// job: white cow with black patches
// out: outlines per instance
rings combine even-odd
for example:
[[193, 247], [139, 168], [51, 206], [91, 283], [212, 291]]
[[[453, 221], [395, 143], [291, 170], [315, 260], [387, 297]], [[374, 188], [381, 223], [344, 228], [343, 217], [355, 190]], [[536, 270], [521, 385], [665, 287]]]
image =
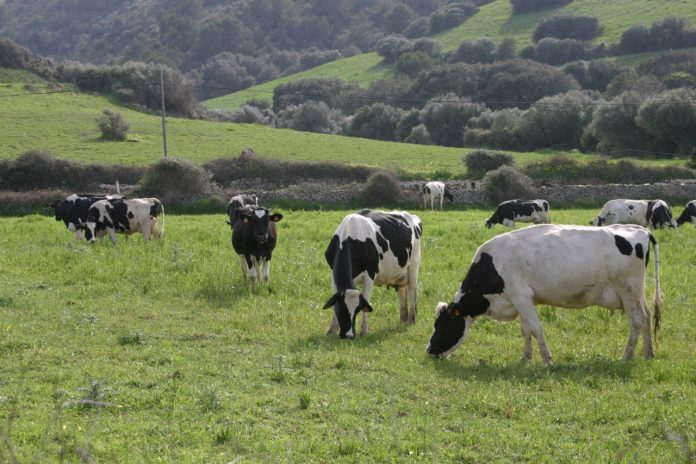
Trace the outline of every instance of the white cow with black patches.
[[440, 210], [442, 210], [444, 199], [447, 198], [450, 202], [454, 202], [454, 197], [448, 190], [445, 184], [439, 181], [433, 181], [426, 183], [422, 190], [422, 193], [424, 205], [424, 209], [426, 208], [429, 201], [431, 210], [433, 210], [436, 203], [439, 203]]
[[[339, 225], [325, 253], [325, 257], [332, 270], [332, 284], [334, 293], [323, 308], [333, 307], [334, 313], [329, 329], [329, 334], [339, 333], [340, 338], [355, 338], [355, 323], [358, 313], [362, 311], [361, 336], [369, 332], [367, 312], [371, 312], [370, 298], [375, 284], [397, 288], [402, 322], [414, 323], [416, 318], [418, 287], [418, 277], [421, 254], [420, 246], [423, 227], [419, 218], [406, 212], [384, 212], [364, 210], [346, 216]], [[361, 284], [362, 291], [356, 287]]]
[[[138, 232], [142, 233], [144, 241], [148, 241], [152, 237], [160, 240], [164, 232], [164, 209], [162, 203], [157, 198], [140, 198], [136, 199], [110, 199], [97, 201], [89, 209], [85, 230], [85, 239], [92, 243], [107, 234], [112, 242], [116, 243], [116, 233], [128, 235]], [[162, 218], [161, 227], [158, 223], [158, 217]]]
[[677, 218], [676, 223], [679, 227], [680, 226], [685, 223], [689, 222], [696, 226], [696, 200], [692, 200], [687, 203], [684, 209], [679, 217]]
[[672, 217], [672, 212], [668, 204], [663, 200], [658, 199], [654, 200], [613, 199], [606, 202], [597, 216], [590, 224], [597, 226], [616, 224], [632, 224], [655, 229], [667, 227], [677, 227], [677, 222]]
[[485, 226], [489, 229], [496, 224], [500, 224], [509, 227], [514, 228], [516, 222], [543, 224], [550, 223], [549, 210], [549, 205], [548, 201], [543, 199], [527, 200], [514, 199], [500, 203], [491, 217], [485, 222]]
[[623, 359], [632, 359], [639, 334], [642, 334], [644, 355], [647, 359], [654, 355], [650, 327], [650, 311], [645, 300], [645, 280], [650, 244], [654, 250], [655, 297], [654, 302], [654, 332], [656, 337], [660, 322], [661, 302], [659, 279], [659, 255], [658, 246], [653, 236], [646, 228], [628, 225], [613, 225], [602, 228], [556, 225], [537, 225], [500, 235], [486, 242], [476, 251], [471, 267], [451, 303], [439, 303], [436, 308], [435, 328], [426, 350], [433, 356], [446, 357], [459, 346], [476, 318], [486, 315], [498, 320], [509, 321], [519, 317], [525, 341], [523, 360], [529, 360], [532, 356], [531, 337], [536, 338], [543, 362], [547, 365], [553, 359], [546, 344], [536, 305], [541, 304], [570, 308], [580, 308], [596, 305], [612, 310], [621, 309], [627, 314], [629, 325], [629, 336]]

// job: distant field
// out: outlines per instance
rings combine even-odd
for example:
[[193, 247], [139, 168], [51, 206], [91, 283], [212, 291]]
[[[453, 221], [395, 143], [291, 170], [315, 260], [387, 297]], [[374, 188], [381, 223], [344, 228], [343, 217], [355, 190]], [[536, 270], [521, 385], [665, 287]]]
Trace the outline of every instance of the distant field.
[[[271, 270], [272, 284], [252, 294], [243, 287], [237, 258], [233, 255], [224, 215], [167, 216], [163, 241], [143, 244], [140, 236], [92, 246], [71, 240], [71, 234], [51, 217], [34, 215], [0, 220], [0, 462], [175, 462], [180, 463], [351, 462], [689, 462], [696, 445], [696, 357], [696, 303], [692, 283], [696, 230], [691, 226], [656, 233], [661, 248], [664, 309], [660, 348], [654, 361], [619, 362], [629, 331], [624, 313], [595, 308], [576, 310], [540, 307], [540, 314], [555, 366], [542, 367], [535, 343], [532, 363], [520, 364], [523, 342], [518, 322], [500, 323], [480, 318], [460, 348], [447, 360], [430, 360], [423, 351], [432, 330], [436, 302], [451, 300], [478, 245], [507, 230], [500, 225], [489, 231], [482, 224], [491, 211], [417, 212], [425, 224], [417, 324], [406, 327], [399, 323], [395, 291], [377, 287], [372, 297], [371, 334], [350, 342], [325, 335], [332, 313], [320, 308], [332, 294], [329, 269], [322, 255], [339, 221], [348, 211], [333, 212], [277, 210], [286, 216], [279, 224], [279, 240]], [[553, 210], [552, 221], [585, 224], [597, 210]], [[648, 299], [652, 298], [652, 264], [648, 280]]]
[[[488, 37], [498, 42], [510, 37], [515, 40], [518, 51], [532, 44], [532, 33], [539, 19], [558, 11], [570, 13], [589, 14], [600, 18], [601, 32], [595, 42], [604, 42], [608, 44], [618, 42], [623, 31], [635, 24], [649, 24], [669, 16], [680, 16], [688, 18], [696, 28], [696, 3], [690, 0], [576, 0], [561, 8], [520, 15], [513, 15], [510, 0], [496, 0], [491, 3], [482, 6], [477, 14], [458, 27], [445, 31], [432, 37], [442, 42], [444, 50], [455, 50], [462, 41]], [[203, 102], [203, 104], [212, 108], [235, 109], [251, 98], [272, 99], [272, 90], [281, 83], [302, 78], [331, 77], [365, 84], [377, 79], [383, 78], [392, 73], [392, 66], [381, 64], [381, 58], [375, 52], [332, 62], [294, 75], [288, 76], [237, 92]], [[655, 54], [637, 54], [625, 59], [617, 57], [619, 61], [631, 66], [636, 65]]]
[[[12, 159], [29, 150], [48, 150], [57, 157], [81, 161], [108, 164], [149, 164], [163, 157], [160, 116], [127, 109], [105, 97], [74, 92], [28, 95], [27, 92], [48, 92], [52, 91], [42, 81], [27, 73], [4, 71], [0, 76], [0, 98], [0, 159]], [[260, 155], [287, 160], [318, 161], [333, 161], [403, 170], [424, 177], [443, 171], [455, 176], [463, 176], [467, 172], [461, 158], [469, 149], [386, 142], [365, 139], [270, 128], [258, 125], [218, 123], [169, 117], [167, 127], [169, 156], [203, 162], [224, 156], [238, 156], [245, 147], [252, 147]], [[109, 108], [121, 113], [131, 128], [131, 142], [101, 141], [97, 122], [104, 108]], [[515, 159], [521, 165], [547, 158], [555, 151], [528, 153], [514, 153]], [[685, 160], [646, 160], [640, 162], [647, 165], [685, 164]], [[594, 156], [572, 152], [567, 155], [580, 160], [590, 160]]]

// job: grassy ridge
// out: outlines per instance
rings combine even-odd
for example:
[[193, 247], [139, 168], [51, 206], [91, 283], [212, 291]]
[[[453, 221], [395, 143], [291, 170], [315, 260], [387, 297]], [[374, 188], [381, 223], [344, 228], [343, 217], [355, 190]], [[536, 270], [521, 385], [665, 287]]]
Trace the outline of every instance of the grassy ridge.
[[[433, 361], [424, 354], [436, 302], [451, 299], [477, 246], [505, 228], [484, 229], [487, 210], [442, 213], [418, 212], [424, 223], [420, 310], [415, 326], [400, 326], [395, 292], [378, 287], [373, 294], [372, 334], [351, 342], [325, 336], [331, 313], [320, 308], [331, 293], [330, 275], [322, 254], [345, 211], [323, 212], [285, 211], [271, 273], [272, 285], [253, 294], [243, 288], [237, 258], [233, 256], [223, 214], [204, 216], [167, 216], [165, 240], [144, 245], [138, 235], [116, 245], [75, 243], [62, 225], [43, 215], [0, 219], [0, 331], [0, 461], [8, 460], [10, 445], [18, 462], [78, 461], [86, 456], [100, 462], [441, 462], [567, 462], [685, 462], [696, 441], [695, 417], [696, 365], [692, 352], [696, 319], [690, 275], [696, 241], [694, 227], [655, 232], [661, 246], [662, 282], [665, 304], [660, 350], [653, 361], [619, 362], [628, 332], [626, 316], [601, 309], [569, 310], [545, 307], [539, 310], [556, 365], [547, 369], [540, 364], [537, 347], [531, 364], [519, 364], [523, 343], [518, 324], [479, 319], [458, 351], [449, 360]], [[551, 217], [557, 222], [585, 224], [597, 210], [555, 210]], [[648, 297], [652, 296], [652, 279], [648, 278]]]
[[[624, 31], [634, 24], [649, 24], [669, 16], [680, 16], [689, 18], [696, 27], [696, 6], [691, 0], [633, 0], [629, 1], [583, 0], [576, 0], [563, 7], [533, 13], [517, 15], [512, 15], [512, 6], [508, 0], [497, 0], [481, 7], [477, 14], [459, 26], [432, 36], [442, 43], [444, 50], [455, 50], [462, 41], [488, 37], [499, 43], [506, 38], [515, 39], [518, 51], [532, 44], [532, 33], [538, 21], [545, 16], [558, 12], [582, 14], [590, 14], [600, 19], [601, 31], [595, 42], [616, 43]], [[392, 66], [380, 65], [380, 57], [374, 53], [370, 53], [335, 61], [300, 73], [258, 85], [242, 91], [219, 97], [203, 102], [207, 106], [212, 108], [235, 109], [251, 98], [271, 100], [273, 89], [281, 83], [303, 78], [329, 77], [358, 82], [362, 85], [387, 76], [392, 72]], [[633, 55], [629, 60], [622, 60], [628, 65], [636, 65], [654, 55], [653, 53]]]
[[[28, 73], [3, 71], [0, 77], [7, 76], [0, 88], [0, 159], [12, 159], [29, 150], [45, 149], [62, 158], [88, 162], [111, 164], [149, 164], [161, 158], [163, 153], [161, 138], [161, 119], [158, 115], [139, 112], [125, 108], [105, 97], [74, 92], [53, 93], [38, 95], [29, 93], [52, 91], [43, 81]], [[455, 175], [465, 175], [466, 170], [461, 158], [469, 149], [386, 142], [365, 139], [270, 128], [258, 125], [220, 123], [169, 117], [167, 127], [169, 156], [203, 162], [223, 156], [237, 156], [245, 147], [253, 147], [258, 154], [285, 160], [320, 161], [335, 161], [404, 170], [427, 177], [439, 171], [446, 171]], [[120, 112], [131, 128], [131, 142], [115, 142], [101, 140], [97, 122], [104, 107]], [[522, 165], [548, 157], [553, 151], [540, 152], [514, 154], [517, 163]], [[682, 164], [686, 161], [645, 160], [640, 162], [648, 165]], [[582, 160], [591, 160], [593, 156], [574, 152], [571, 157]]]

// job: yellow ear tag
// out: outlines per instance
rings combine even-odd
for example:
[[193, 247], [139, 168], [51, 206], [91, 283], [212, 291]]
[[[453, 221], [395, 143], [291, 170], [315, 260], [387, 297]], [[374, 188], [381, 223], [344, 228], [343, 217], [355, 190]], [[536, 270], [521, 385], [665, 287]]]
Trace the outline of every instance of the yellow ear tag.
[[452, 312], [453, 316], [458, 317], [459, 317], [460, 313], [458, 309], [454, 308], [453, 307]]
[[243, 220], [244, 223], [249, 223], [249, 219], [245, 217]]

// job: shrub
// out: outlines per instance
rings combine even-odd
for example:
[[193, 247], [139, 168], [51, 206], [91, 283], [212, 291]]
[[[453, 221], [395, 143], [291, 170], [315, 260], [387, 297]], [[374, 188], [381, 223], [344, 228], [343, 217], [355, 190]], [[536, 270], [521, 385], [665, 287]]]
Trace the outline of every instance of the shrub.
[[146, 196], [157, 196], [163, 203], [176, 203], [211, 194], [214, 190], [211, 173], [202, 167], [190, 161], [176, 158], [163, 158], [149, 167], [142, 178], [137, 190], [138, 194]]
[[451, 3], [444, 6], [430, 15], [430, 33], [433, 34], [458, 26], [468, 18], [476, 14], [480, 10], [475, 4], [467, 2], [460, 2], [456, 3]]
[[279, 127], [284, 127], [302, 131], [315, 132], [327, 134], [335, 134], [340, 132], [343, 119], [343, 115], [340, 110], [332, 110], [324, 101], [313, 101], [309, 100], [299, 105], [292, 105], [279, 112], [277, 116], [277, 123]]
[[648, 136], [653, 149], [664, 152], [688, 155], [696, 144], [696, 90], [684, 88], [671, 90], [658, 95], [651, 96], [641, 105], [636, 118], [637, 125], [644, 130]]
[[405, 37], [410, 38], [416, 38], [425, 36], [429, 34], [430, 30], [430, 23], [429, 18], [425, 17], [419, 17], [410, 23], [402, 32]]
[[535, 45], [534, 58], [537, 61], [548, 64], [557, 65], [578, 60], [586, 60], [600, 58], [606, 54], [605, 45], [602, 43], [595, 45], [587, 42], [571, 39], [565, 39], [543, 38]]
[[397, 60], [395, 64], [395, 68], [396, 72], [412, 77], [414, 77], [423, 70], [431, 68], [437, 64], [439, 64], [439, 60], [422, 51], [418, 51], [416, 52], [408, 52], [401, 55]]
[[542, 39], [547, 37], [559, 39], [572, 39], [589, 41], [595, 38], [599, 32], [599, 20], [595, 17], [590, 15], [562, 14], [555, 14], [549, 16], [543, 17], [537, 24], [533, 33], [533, 40], [537, 42]]
[[98, 122], [98, 126], [101, 132], [101, 138], [107, 140], [112, 140], [123, 141], [127, 140], [128, 134], [130, 127], [125, 121], [120, 113], [112, 111], [108, 109], [104, 109]]
[[693, 29], [690, 29], [689, 20], [682, 17], [668, 17], [654, 23], [649, 27], [641, 24], [632, 26], [623, 33], [618, 43], [613, 50], [615, 54], [623, 54], [672, 49], [686, 48], [696, 46], [696, 36]]
[[484, 189], [489, 200], [494, 203], [498, 203], [508, 200], [517, 198], [524, 199], [531, 199], [536, 195], [532, 180], [526, 175], [514, 167], [510, 166], [503, 166], [495, 170], [488, 172], [483, 179]]
[[231, 113], [229, 120], [236, 123], [244, 123], [268, 125], [273, 125], [273, 116], [270, 110], [263, 110], [247, 104], [238, 108]]
[[518, 129], [522, 119], [526, 112], [517, 108], [505, 108], [505, 109], [494, 111], [488, 110], [483, 112], [479, 117], [470, 119], [469, 123], [464, 135], [464, 146], [473, 147], [487, 146], [492, 147], [514, 149], [522, 146], [521, 140], [522, 135]]
[[393, 205], [399, 202], [401, 194], [401, 185], [395, 174], [390, 171], [378, 172], [369, 177], [365, 185], [361, 190], [359, 194], [360, 201], [367, 206], [375, 207]]
[[634, 92], [626, 92], [611, 100], [609, 105], [599, 106], [594, 112], [592, 121], [589, 127], [598, 142], [598, 149], [605, 152], [617, 149], [638, 147], [647, 145], [647, 139], [644, 132], [636, 123], [636, 118], [640, 104], [644, 101], [644, 97]]
[[410, 143], [425, 145], [429, 145], [433, 143], [428, 132], [427, 128], [422, 124], [414, 126], [411, 130], [410, 134], [405, 140], [405, 142]]
[[502, 166], [511, 166], [515, 165], [514, 158], [510, 154], [482, 149], [473, 151], [465, 155], [462, 159], [467, 168], [469, 175], [478, 178], [482, 177], [488, 172], [499, 168]]
[[492, 63], [496, 57], [497, 46], [493, 40], [487, 37], [483, 37], [474, 41], [463, 41], [455, 52], [449, 56], [448, 61], [453, 62], [480, 63]]
[[383, 57], [385, 63], [393, 63], [397, 61], [400, 56], [413, 50], [414, 42], [400, 35], [388, 35], [378, 42], [376, 50], [379, 55]]
[[427, 129], [431, 139], [436, 145], [453, 146], [462, 146], [464, 128], [470, 118], [478, 116], [485, 110], [485, 106], [477, 103], [473, 103], [465, 98], [460, 98], [452, 94], [430, 100], [425, 106], [421, 112], [420, 119]]
[[362, 107], [353, 117], [350, 123], [344, 131], [345, 135], [374, 139], [392, 141], [397, 140], [395, 135], [397, 127], [403, 113], [398, 109], [382, 103], [375, 103], [373, 105]]
[[626, 66], [616, 62], [604, 59], [587, 61], [578, 61], [566, 64], [562, 68], [563, 71], [576, 78], [581, 85], [583, 89], [591, 90], [604, 91], [612, 80], [617, 76], [629, 69]]
[[343, 82], [339, 79], [312, 78], [310, 79], [302, 79], [281, 84], [275, 87], [273, 97], [273, 111], [277, 114], [283, 109], [293, 105], [299, 105], [307, 101], [323, 101], [328, 107], [333, 108], [338, 107], [337, 103], [343, 94], [357, 88], [357, 84]]

